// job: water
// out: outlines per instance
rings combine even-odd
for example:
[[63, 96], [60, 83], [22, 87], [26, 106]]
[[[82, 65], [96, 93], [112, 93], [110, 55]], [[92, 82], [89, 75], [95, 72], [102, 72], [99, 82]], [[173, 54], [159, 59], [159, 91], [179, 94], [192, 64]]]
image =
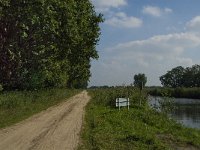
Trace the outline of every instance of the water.
[[[176, 108], [176, 109], [170, 112], [169, 111], [169, 116], [173, 118], [184, 125], [188, 127], [195, 128], [196, 128], [200, 129], [200, 100], [195, 99], [177, 98], [173, 98], [174, 104]], [[155, 106], [159, 107], [159, 102], [157, 101], [162, 100], [160, 101], [164, 100], [160, 97], [154, 97], [150, 96], [149, 99], [149, 103], [151, 106]]]

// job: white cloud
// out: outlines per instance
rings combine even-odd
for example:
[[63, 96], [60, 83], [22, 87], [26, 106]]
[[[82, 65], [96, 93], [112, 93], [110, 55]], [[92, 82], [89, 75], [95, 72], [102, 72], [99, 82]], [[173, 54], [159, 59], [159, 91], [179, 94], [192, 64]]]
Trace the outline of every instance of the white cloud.
[[95, 6], [97, 11], [100, 12], [104, 12], [109, 11], [110, 8], [118, 8], [122, 6], [127, 5], [127, 4], [126, 0], [91, 0], [94, 5]]
[[164, 11], [164, 12], [168, 13], [172, 13], [173, 11], [173, 10], [169, 8], [165, 8]]
[[192, 66], [193, 64], [193, 60], [190, 58], [177, 58], [176, 60], [181, 64], [185, 64], [187, 66]]
[[127, 16], [127, 14], [123, 12], [119, 12], [118, 13], [119, 9], [115, 10], [111, 10], [111, 8], [119, 8], [123, 6], [127, 5], [127, 0], [91, 0], [95, 6], [96, 7], [96, 11], [99, 12], [104, 13], [106, 19], [105, 20], [105, 24], [115, 27], [124, 28], [137, 28], [141, 26], [142, 26], [143, 22], [142, 20], [136, 17], [132, 16]]
[[[175, 33], [163, 35], [158, 35], [142, 40], [135, 40], [127, 42], [122, 43], [117, 45], [103, 50], [104, 54], [103, 60], [96, 64], [92, 67], [92, 71], [95, 78], [91, 79], [91, 84], [100, 85], [108, 84], [109, 85], [120, 85], [123, 83], [129, 84], [133, 82], [133, 75], [137, 73], [145, 73], [148, 78], [148, 85], [160, 85], [159, 77], [164, 74], [169, 70], [177, 66], [191, 66], [195, 64], [200, 62], [197, 58], [191, 58], [190, 54], [196, 54], [200, 48], [200, 30], [191, 30], [194, 28], [200, 28], [200, 18], [198, 15], [192, 19], [186, 24], [187, 27], [185, 32]], [[124, 14], [118, 14], [117, 16], [122, 16], [123, 18]]]
[[179, 61], [180, 63], [182, 59], [183, 61], [182, 57], [183, 51], [184, 52], [188, 49], [190, 49], [200, 47], [200, 36], [197, 35], [193, 33], [188, 32], [184, 33], [177, 33], [173, 34], [163, 35], [154, 36], [148, 39], [144, 40], [127, 42], [128, 43], [122, 43], [112, 48], [106, 49], [109, 51], [118, 55], [122, 58], [127, 59], [132, 59], [132, 57], [141, 58], [141, 60], [143, 60], [148, 64], [151, 59], [157, 60], [158, 61], [162, 61], [168, 59], [171, 61], [172, 59], [175, 61], [179, 59], [176, 58], [180, 58]]
[[[137, 73], [145, 73], [148, 78], [148, 85], [160, 85], [159, 78], [162, 75], [172, 68], [180, 65], [183, 66], [190, 66], [195, 63], [192, 59], [184, 54], [189, 52], [193, 53], [192, 49], [200, 49], [200, 36], [199, 36], [193, 32], [186, 32], [184, 33], [178, 33], [163, 35], [159, 35], [143, 40], [139, 40], [122, 43], [110, 48], [105, 49], [106, 57], [103, 58], [102, 63], [97, 63], [99, 64], [92, 69], [99, 68], [94, 71], [96, 78], [101, 78], [102, 80], [96, 80], [100, 81], [99, 83], [95, 82], [100, 85], [100, 83], [114, 85], [118, 84], [119, 85], [123, 83], [131, 83], [133, 75]], [[100, 73], [103, 77], [99, 77]]]
[[200, 16], [197, 16], [195, 17], [190, 21], [187, 23], [187, 28], [190, 30], [200, 31]]
[[125, 13], [122, 12], [118, 12], [120, 13], [117, 13], [112, 17], [106, 20], [105, 23], [112, 26], [117, 27], [132, 28], [136, 28], [142, 26], [143, 22], [141, 19], [131, 16], [127, 16]]
[[153, 15], [151, 16], [160, 17], [161, 15], [161, 9], [158, 7], [149, 6], [145, 6], [142, 11], [144, 14]]
[[161, 8], [154, 6], [146, 6], [144, 7], [143, 8], [142, 13], [145, 14], [150, 15], [156, 17], [160, 17], [164, 14], [171, 13], [174, 11], [172, 9], [168, 8], [161, 9]]
[[167, 13], [172, 13], [173, 11], [173, 10], [169, 8], [165, 8], [164, 11]]

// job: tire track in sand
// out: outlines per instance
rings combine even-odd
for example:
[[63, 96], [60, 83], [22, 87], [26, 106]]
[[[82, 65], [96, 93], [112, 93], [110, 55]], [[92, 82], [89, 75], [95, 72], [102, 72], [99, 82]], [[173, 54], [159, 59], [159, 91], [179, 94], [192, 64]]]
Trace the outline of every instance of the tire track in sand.
[[40, 113], [35, 115], [32, 117], [13, 126], [0, 130], [0, 150], [72, 150], [77, 148], [79, 141], [79, 136], [82, 126], [84, 113], [84, 109], [90, 98], [85, 90], [83, 92], [56, 106], [54, 106]]

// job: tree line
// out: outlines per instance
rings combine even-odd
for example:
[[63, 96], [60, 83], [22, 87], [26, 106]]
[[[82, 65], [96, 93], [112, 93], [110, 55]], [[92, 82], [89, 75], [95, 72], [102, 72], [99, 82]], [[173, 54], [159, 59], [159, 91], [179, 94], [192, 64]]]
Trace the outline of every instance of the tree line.
[[89, 0], [36, 0], [32, 1], [28, 0], [2, 0], [0, 3], [0, 83], [4, 89], [32, 89], [48, 87], [61, 87], [66, 86], [72, 88], [77, 88], [86, 87], [90, 76], [90, 63], [91, 59], [96, 59], [99, 57], [95, 47], [99, 40], [100, 30], [99, 23], [103, 22], [102, 15], [96, 13], [93, 6]]
[[169, 71], [164, 75], [160, 77], [160, 80], [163, 86], [168, 87], [176, 88], [177, 87], [200, 87], [200, 65], [198, 65], [196, 64], [191, 67], [187, 67], [185, 68], [181, 66], [176, 67]]

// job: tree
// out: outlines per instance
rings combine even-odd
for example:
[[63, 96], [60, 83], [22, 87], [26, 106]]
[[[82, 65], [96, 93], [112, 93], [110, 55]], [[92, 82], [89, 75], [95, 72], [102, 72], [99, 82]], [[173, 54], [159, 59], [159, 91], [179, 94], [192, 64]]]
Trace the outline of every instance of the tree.
[[6, 89], [15, 88], [40, 88], [57, 84], [58, 84], [64, 81], [57, 82], [56, 79], [61, 74], [58, 74], [62, 72], [60, 63], [56, 59], [58, 51], [60, 50], [56, 44], [56, 41], [55, 36], [58, 32], [56, 31], [60, 30], [58, 27], [59, 20], [57, 20], [57, 11], [55, 10], [59, 5], [56, 0], [49, 0], [51, 1], [43, 0], [28, 1], [24, 0], [7, 0], [0, 3], [7, 3], [2, 8], [0, 21], [1, 23], [1, 29], [2, 31], [0, 36], [2, 40], [0, 52], [1, 52], [0, 61], [0, 70], [1, 74], [0, 77], [0, 81]]
[[83, 87], [84, 84], [86, 86], [90, 76], [91, 76], [89, 68], [91, 67], [90, 62], [91, 58], [96, 59], [98, 58], [98, 55], [96, 49], [95, 51], [95, 46], [99, 40], [100, 30], [98, 24], [103, 21], [102, 16], [101, 14], [97, 15], [94, 11], [90, 1], [85, 1], [75, 0], [77, 3], [77, 9], [79, 10], [77, 13], [77, 26], [78, 24], [77, 30], [77, 34], [79, 38], [77, 43], [74, 46], [74, 48], [69, 56], [69, 60], [70, 64], [68, 85], [70, 87]]
[[24, 0], [4, 0], [0, 2], [1, 9], [0, 7], [0, 82], [5, 89], [20, 88], [27, 88], [32, 89], [46, 87], [53, 87], [57, 86], [80, 87], [86, 86], [90, 76], [90, 63], [91, 59], [97, 59], [98, 55], [96, 49], [96, 45], [99, 40], [100, 30], [99, 23], [103, 21], [101, 14], [96, 14], [94, 8], [89, 0], [79, 1], [81, 0], [36, 0], [32, 1]]
[[161, 84], [164, 86], [169, 87], [175, 88], [180, 87], [200, 87], [200, 65], [192, 65], [194, 66], [185, 68], [181, 66], [174, 68], [170, 71], [169, 71], [164, 75], [160, 77]]
[[167, 87], [172, 87], [174, 88], [183, 86], [184, 80], [185, 69], [181, 66], [177, 66], [179, 67], [174, 68], [170, 71], [169, 71], [164, 75], [160, 77], [161, 84]]
[[184, 87], [200, 87], [200, 75], [199, 77], [200, 73], [200, 65], [193, 65], [192, 67], [188, 67], [185, 69], [184, 80]]
[[147, 76], [146, 78], [145, 74], [143, 74], [139, 73], [139, 74], [134, 75], [134, 84], [135, 86], [140, 88], [142, 90], [145, 85], [147, 82]]

